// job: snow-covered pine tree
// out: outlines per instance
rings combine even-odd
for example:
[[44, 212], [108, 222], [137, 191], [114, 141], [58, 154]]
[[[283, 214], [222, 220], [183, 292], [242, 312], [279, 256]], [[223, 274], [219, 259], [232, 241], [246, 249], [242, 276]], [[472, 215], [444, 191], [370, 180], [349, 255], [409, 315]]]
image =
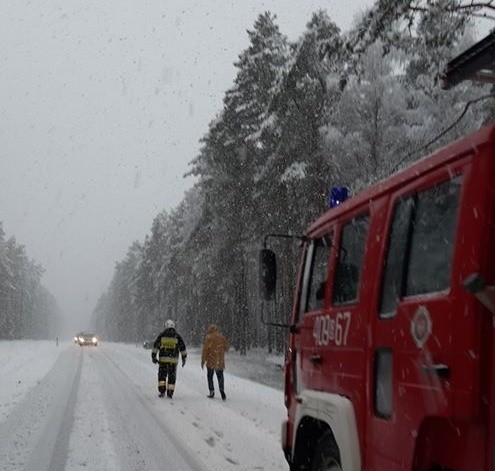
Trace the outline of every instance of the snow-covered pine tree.
[[131, 342], [137, 342], [142, 340], [142, 325], [138, 316], [136, 272], [142, 260], [142, 247], [140, 243], [135, 241], [130, 247], [124, 259], [116, 264], [111, 284], [109, 290], [108, 305], [109, 313], [108, 332], [105, 332], [107, 338], [118, 341]]
[[0, 339], [41, 338], [47, 338], [55, 333], [60, 314], [54, 298], [41, 284], [43, 270], [42, 266], [28, 258], [24, 246], [18, 244], [14, 236], [6, 240], [4, 231], [0, 222]]
[[[259, 166], [269, 150], [270, 136], [266, 132], [267, 113], [280, 79], [280, 73], [288, 59], [288, 44], [275, 22], [275, 17], [268, 12], [258, 16], [252, 30], [248, 31], [250, 43], [247, 49], [241, 53], [235, 64], [238, 70], [233, 87], [226, 92], [222, 113], [212, 124], [199, 157], [195, 160], [192, 172], [200, 177], [200, 183], [205, 196], [205, 210], [209, 216], [208, 223], [214, 228], [219, 250], [214, 256], [223, 268], [217, 274], [217, 280], [210, 288], [219, 292], [218, 296], [224, 296], [222, 306], [234, 320], [233, 325], [239, 326], [239, 320], [246, 320], [250, 302], [256, 302], [245, 282], [253, 250], [253, 243], [257, 243], [257, 230], [260, 218], [258, 207], [259, 197], [256, 192], [256, 179], [259, 172]], [[243, 321], [241, 331], [234, 332], [233, 344], [244, 351], [251, 343], [249, 326]]]
[[[324, 11], [317, 11], [312, 16], [299, 40], [291, 46], [292, 56], [283, 71], [283, 78], [270, 108], [270, 126], [273, 143], [270, 147], [271, 152], [263, 164], [257, 184], [261, 211], [264, 217], [260, 222], [260, 235], [270, 233], [301, 234], [309, 222], [325, 209], [325, 196], [330, 178], [328, 168], [321, 152], [320, 128], [324, 121], [326, 109], [334, 104], [341, 92], [342, 67], [345, 55], [340, 31]], [[283, 288], [279, 292], [288, 292], [294, 280], [295, 272], [293, 261], [296, 255], [297, 244], [286, 242], [276, 242], [279, 256], [279, 282]], [[290, 312], [290, 297], [284, 296], [277, 300], [277, 311], [268, 314], [270, 320], [280, 323], [286, 322], [281, 313]], [[283, 332], [276, 332], [279, 336], [274, 339], [276, 349], [283, 343]]]

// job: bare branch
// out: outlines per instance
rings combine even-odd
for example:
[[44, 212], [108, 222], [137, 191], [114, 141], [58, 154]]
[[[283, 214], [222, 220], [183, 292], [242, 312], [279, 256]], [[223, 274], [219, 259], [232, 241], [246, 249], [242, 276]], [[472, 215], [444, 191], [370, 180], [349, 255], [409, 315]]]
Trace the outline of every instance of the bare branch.
[[[446, 8], [445, 11], [449, 12], [472, 11], [486, 9], [495, 10], [494, 0], [488, 0], [484, 2], [479, 2], [471, 1], [470, 3]], [[426, 12], [431, 9], [427, 7], [415, 6], [410, 5], [408, 8], [409, 11], [416, 12]]]
[[475, 10], [488, 9], [495, 10], [495, 6], [493, 4], [493, 0], [489, 0], [491, 1], [483, 2], [472, 2], [469, 4], [461, 5], [457, 6], [459, 7], [451, 8], [450, 11], [469, 10]]
[[471, 16], [478, 18], [488, 19], [491, 20], [495, 20], [495, 16], [491, 16], [485, 13], [486, 14], [474, 14]]

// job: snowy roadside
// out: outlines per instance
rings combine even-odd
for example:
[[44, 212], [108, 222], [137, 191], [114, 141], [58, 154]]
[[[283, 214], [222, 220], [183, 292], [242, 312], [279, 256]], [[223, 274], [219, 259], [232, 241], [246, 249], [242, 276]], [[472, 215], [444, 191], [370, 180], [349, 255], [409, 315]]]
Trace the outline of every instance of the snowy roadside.
[[269, 354], [262, 349], [252, 349], [245, 355], [240, 355], [239, 352], [228, 352], [226, 359], [226, 367], [227, 371], [236, 376], [247, 379], [281, 390], [283, 389], [284, 377], [283, 371], [284, 357], [280, 355]]
[[[282, 355], [269, 354], [263, 349], [250, 349], [246, 355], [242, 355], [238, 352], [231, 349], [226, 353], [226, 366], [225, 373], [253, 381], [282, 391], [284, 378], [283, 372], [284, 358]], [[188, 350], [199, 356], [201, 349], [193, 348]]]
[[3, 421], [11, 409], [15, 407], [22, 399], [26, 393], [31, 389], [50, 371], [64, 347], [68, 343], [57, 345], [55, 341], [36, 341], [20, 340], [18, 341], [0, 341], [0, 422]]

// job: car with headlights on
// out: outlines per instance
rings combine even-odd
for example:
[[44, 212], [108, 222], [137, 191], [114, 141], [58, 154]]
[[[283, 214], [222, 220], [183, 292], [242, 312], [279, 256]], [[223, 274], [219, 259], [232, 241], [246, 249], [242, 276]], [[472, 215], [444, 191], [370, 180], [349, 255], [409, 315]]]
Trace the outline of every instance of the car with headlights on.
[[86, 345], [93, 346], [97, 346], [98, 342], [98, 340], [95, 334], [93, 333], [89, 333], [83, 332], [78, 334], [78, 344], [81, 346], [88, 346]]

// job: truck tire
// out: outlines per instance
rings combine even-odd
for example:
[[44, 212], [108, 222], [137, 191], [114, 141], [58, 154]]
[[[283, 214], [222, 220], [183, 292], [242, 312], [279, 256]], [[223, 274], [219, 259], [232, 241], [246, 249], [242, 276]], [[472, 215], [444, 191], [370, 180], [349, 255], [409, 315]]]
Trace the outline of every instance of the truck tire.
[[319, 441], [314, 453], [311, 471], [342, 471], [342, 470], [338, 448], [333, 438], [332, 432], [326, 432]]

